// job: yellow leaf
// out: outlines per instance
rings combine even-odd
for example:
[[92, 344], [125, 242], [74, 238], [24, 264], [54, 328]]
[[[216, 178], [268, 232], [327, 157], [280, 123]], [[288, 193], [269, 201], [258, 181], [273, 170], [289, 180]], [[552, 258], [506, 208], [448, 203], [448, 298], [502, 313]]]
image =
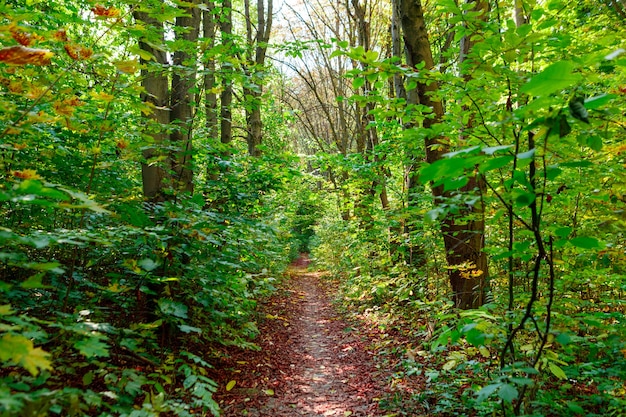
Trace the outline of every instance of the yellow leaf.
[[450, 370], [456, 367], [457, 363], [457, 361], [455, 360], [449, 360], [449, 361], [445, 363], [442, 367], [445, 370]]
[[102, 92], [92, 92], [91, 95], [94, 99], [99, 100], [101, 100], [107, 102], [111, 101], [115, 98], [113, 95]]
[[230, 391], [235, 387], [236, 383], [236, 381], [234, 380], [232, 380], [228, 382], [226, 386], [226, 391]]
[[11, 305], [10, 304], [6, 304], [4, 305], [0, 305], [0, 315], [7, 315], [12, 314], [15, 312], [11, 309]]
[[119, 71], [125, 73], [129, 74], [133, 74], [138, 70], [139, 64], [137, 60], [127, 60], [125, 61], [118, 61], [114, 63], [114, 64]]
[[51, 363], [46, 357], [50, 355], [40, 348], [34, 348], [32, 341], [22, 336], [9, 333], [4, 335], [0, 341], [0, 361], [10, 361], [23, 367], [27, 370], [35, 377], [41, 369], [51, 369]]
[[46, 358], [50, 355], [40, 348], [35, 348], [30, 351], [28, 355], [23, 358], [20, 364], [34, 376], [38, 374], [39, 370], [44, 370], [42, 369], [50, 370], [52, 369], [51, 362]]

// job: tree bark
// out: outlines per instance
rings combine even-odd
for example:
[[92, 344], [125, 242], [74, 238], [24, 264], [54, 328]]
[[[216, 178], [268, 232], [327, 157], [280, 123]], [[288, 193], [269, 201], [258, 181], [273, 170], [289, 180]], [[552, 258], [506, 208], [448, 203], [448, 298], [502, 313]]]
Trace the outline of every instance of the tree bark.
[[[486, 260], [484, 252], [484, 222], [480, 214], [473, 213], [475, 208], [461, 208], [466, 210], [462, 219], [448, 214], [442, 221], [442, 231], [454, 302], [457, 307], [465, 309], [478, 307], [484, 303]], [[401, 18], [405, 44], [405, 51], [408, 65], [415, 68], [423, 62], [423, 71], [430, 71], [434, 65], [432, 53], [425, 22], [422, 4], [420, 0], [396, 0]], [[432, 109], [431, 114], [426, 114], [421, 126], [428, 132], [425, 139], [426, 161], [432, 163], [440, 159], [450, 149], [447, 140], [439, 135], [433, 127], [442, 122], [444, 111], [442, 102], [433, 100], [431, 96], [438, 88], [438, 84], [434, 81], [425, 80], [418, 83], [415, 92], [408, 92], [409, 102], [419, 103]], [[444, 192], [442, 185], [432, 189], [435, 204], [442, 204], [450, 195]], [[480, 189], [475, 176], [470, 178], [466, 191]], [[413, 174], [409, 178], [409, 189], [414, 188], [415, 178]], [[482, 209], [481, 205], [475, 209]]]
[[[226, 145], [232, 141], [232, 109], [233, 87], [232, 75], [228, 72], [231, 70], [222, 66], [222, 85], [223, 89], [220, 95], [220, 142]], [[233, 27], [232, 18], [232, 0], [222, 0], [222, 11], [220, 19], [220, 27], [222, 43], [226, 52], [233, 50], [233, 35], [232, 31]]]
[[[215, 60], [210, 54], [203, 61], [205, 71], [204, 80], [205, 108], [205, 125], [209, 139], [216, 139], [218, 134], [217, 100], [216, 87], [216, 78], [215, 73], [216, 69]], [[208, 45], [207, 49], [211, 51], [215, 46], [216, 25], [214, 13], [215, 8], [215, 4], [213, 0], [206, 0], [207, 10], [204, 10], [202, 15], [203, 25], [203, 36]]]
[[257, 0], [256, 34], [252, 34], [252, 30], [249, 0], [245, 0], [245, 4], [247, 27], [247, 35], [250, 46], [254, 45], [254, 59], [247, 71], [249, 82], [254, 87], [250, 88], [244, 88], [244, 93], [247, 102], [246, 107], [247, 137], [248, 150], [250, 155], [256, 157], [260, 156], [261, 152], [259, 146], [262, 142], [261, 98], [263, 90], [263, 79], [262, 74], [264, 70], [267, 48], [271, 32], [273, 8], [273, 0], [267, 0], [267, 11], [263, 0]]
[[184, 9], [185, 15], [176, 17], [176, 26], [179, 31], [176, 35], [178, 40], [184, 41], [180, 50], [173, 53], [173, 64], [175, 69], [172, 78], [170, 122], [176, 127], [170, 135], [172, 146], [176, 148], [170, 159], [173, 176], [173, 184], [174, 192], [193, 192], [193, 173], [192, 162], [193, 154], [192, 137], [195, 100], [197, 54], [195, 47], [198, 39], [200, 22], [200, 11], [195, 5]]
[[163, 68], [167, 62], [166, 52], [157, 46], [164, 43], [164, 33], [163, 24], [145, 12], [135, 12], [134, 16], [137, 21], [141, 21], [150, 28], [151, 34], [157, 39], [140, 39], [138, 47], [154, 57], [154, 61], [141, 58], [142, 67], [141, 74], [144, 91], [141, 96], [142, 101], [149, 104], [151, 112], [147, 117], [153, 122], [148, 124], [148, 135], [152, 137], [153, 145], [142, 152], [144, 160], [141, 165], [143, 192], [144, 196], [151, 202], [159, 202], [165, 199], [163, 189], [166, 172], [160, 164], [159, 157], [162, 152], [162, 148], [167, 137], [164, 127], [170, 122], [170, 116], [167, 110], [169, 85], [167, 76]]

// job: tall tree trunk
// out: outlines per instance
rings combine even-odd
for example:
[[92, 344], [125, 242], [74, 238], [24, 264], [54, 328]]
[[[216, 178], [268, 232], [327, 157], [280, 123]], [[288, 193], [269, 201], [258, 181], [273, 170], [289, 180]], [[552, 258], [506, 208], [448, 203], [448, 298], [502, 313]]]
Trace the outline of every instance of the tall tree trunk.
[[181, 191], [193, 193], [192, 146], [192, 136], [195, 100], [197, 54], [196, 45], [198, 39], [200, 22], [200, 11], [195, 5], [195, 0], [192, 6], [184, 9], [184, 15], [176, 17], [176, 26], [179, 31], [176, 35], [177, 39], [183, 41], [181, 48], [173, 54], [173, 64], [175, 69], [172, 78], [170, 122], [176, 127], [170, 135], [171, 144], [176, 148], [171, 158], [171, 167], [174, 178], [172, 186], [175, 192]]
[[[449, 270], [449, 277], [456, 306], [464, 309], [478, 307], [484, 303], [484, 279], [486, 268], [486, 259], [483, 252], [484, 242], [484, 223], [481, 217], [467, 216], [461, 221], [455, 216], [447, 215], [442, 221], [442, 231]], [[423, 62], [425, 71], [433, 69], [433, 59], [425, 23], [422, 3], [418, 0], [398, 0], [399, 8], [404, 36], [408, 66], [414, 67]], [[431, 99], [431, 94], [437, 91], [439, 85], [435, 82], [424, 81], [419, 83], [416, 89], [416, 102], [432, 109], [432, 114], [425, 117], [422, 123], [423, 129], [430, 129], [442, 121], [444, 112], [442, 102]], [[432, 163], [440, 159], [449, 148], [447, 140], [431, 130], [425, 139], [426, 161]], [[433, 187], [434, 204], [442, 204], [448, 196], [443, 190], [443, 186]], [[469, 180], [468, 189], [480, 188], [474, 176]], [[414, 177], [410, 176], [410, 181], [414, 181]]]
[[142, 174], [143, 195], [151, 202], [159, 202], [165, 199], [163, 189], [167, 171], [155, 161], [163, 151], [164, 143], [167, 137], [165, 127], [171, 119], [167, 110], [168, 104], [168, 78], [164, 68], [167, 63], [166, 53], [159, 47], [159, 43], [164, 45], [164, 31], [162, 22], [144, 12], [135, 12], [134, 16], [136, 20], [143, 22], [150, 29], [152, 36], [157, 39], [140, 39], [139, 45], [140, 49], [153, 56], [154, 60], [141, 59], [142, 68], [141, 72], [143, 92], [141, 98], [143, 102], [149, 103], [151, 112], [147, 117], [152, 121], [149, 125], [147, 133], [152, 137], [154, 145], [144, 150], [142, 155], [145, 161], [141, 164]]
[[[486, 190], [485, 179], [480, 175], [470, 174], [468, 183], [458, 191], [462, 193], [479, 193], [480, 202], [470, 207], [463, 207], [460, 212], [452, 222], [445, 222], [444, 236], [450, 241], [447, 246], [456, 245], [460, 246], [458, 252], [448, 253], [448, 265], [455, 265], [467, 264], [470, 270], [462, 270], [455, 280], [451, 280], [454, 293], [458, 294], [456, 304], [463, 308], [474, 308], [483, 304], [487, 285], [488, 273], [488, 264], [484, 248], [485, 244], [484, 239], [485, 233], [484, 208], [482, 196]], [[470, 63], [468, 57], [474, 45], [476, 37], [476, 31], [472, 31], [461, 38], [460, 44], [459, 65], [462, 77], [467, 81], [471, 80], [471, 70], [467, 68]], [[480, 12], [471, 25], [475, 25], [486, 20], [489, 6], [487, 2], [482, 0], [467, 0], [468, 5], [474, 3], [473, 12]], [[468, 131], [473, 128], [475, 118], [471, 115], [463, 130]], [[462, 133], [460, 143], [465, 143], [465, 137]], [[471, 114], [471, 109], [464, 110]]]
[[[376, 148], [379, 144], [378, 131], [374, 124], [375, 118], [372, 112], [375, 108], [375, 103], [368, 101], [357, 113], [357, 124], [356, 128], [357, 136], [357, 150], [364, 155], [364, 158], [368, 163], [373, 161], [375, 166], [374, 178], [370, 184], [367, 191], [371, 197], [379, 197], [382, 208], [386, 210], [389, 208], [389, 204], [386, 187], [385, 169], [379, 156], [375, 154]], [[371, 28], [367, 16], [368, 4], [367, 0], [361, 4], [360, 0], [351, 0], [353, 14], [350, 10], [350, 5], [346, 1], [346, 8], [356, 27], [358, 46], [362, 46], [367, 53], [371, 48]], [[373, 89], [371, 82], [366, 79], [364, 84], [360, 89], [359, 94], [365, 96]], [[365, 64], [362, 64], [362, 69], [365, 69]], [[361, 207], [367, 211], [368, 207]]]
[[[397, 12], [400, 18], [402, 28], [407, 64], [411, 67], [415, 67], [421, 63], [425, 63], [425, 70], [430, 70], [434, 66], [432, 54], [424, 19], [421, 1], [397, 0]], [[440, 123], [444, 113], [442, 102], [431, 100], [430, 94], [437, 91], [438, 87], [436, 82], [420, 82], [415, 89], [406, 91], [407, 104], [412, 105], [422, 104], [432, 109], [432, 115], [425, 117], [422, 123], [422, 129], [428, 129]], [[409, 208], [419, 204], [419, 196], [422, 191], [417, 176], [416, 168], [421, 157], [412, 152], [407, 155], [408, 159], [406, 178], [407, 199]], [[425, 149], [427, 162], [431, 163], [439, 159], [448, 147], [441, 138], [432, 133], [425, 138]], [[407, 250], [408, 260], [411, 265], [420, 266], [425, 263], [426, 255], [421, 245], [415, 243], [410, 240]], [[410, 235], [412, 228], [411, 222], [409, 219], [405, 225], [405, 234]], [[438, 188], [433, 190], [436, 202], [443, 189]], [[417, 128], [413, 122], [405, 127], [409, 129]]]
[[[229, 73], [231, 70], [222, 66], [222, 85], [223, 89], [220, 95], [220, 142], [226, 145], [232, 141], [232, 109], [233, 87], [232, 74]], [[226, 53], [233, 52], [233, 35], [232, 31], [233, 27], [232, 18], [232, 0], [222, 0], [222, 10], [220, 18], [220, 27], [222, 44]]]
[[[204, 77], [205, 111], [205, 125], [209, 139], [216, 139], [218, 132], [217, 120], [218, 122], [217, 107], [216, 80], [215, 71], [216, 70], [215, 59], [210, 55], [204, 58], [203, 62], [205, 73]], [[206, 0], [205, 4], [207, 9], [203, 11], [202, 17], [203, 23], [203, 37], [208, 44], [207, 50], [211, 51], [215, 46], [216, 25], [214, 13], [215, 8], [215, 4], [213, 0]]]
[[273, 0], [267, 0], [267, 11], [263, 0], [257, 0], [256, 34], [252, 34], [252, 29], [249, 0], [245, 0], [245, 9], [247, 25], [247, 35], [250, 46], [254, 45], [254, 59], [247, 71], [249, 82], [254, 86], [251, 88], [244, 88], [244, 93], [247, 102], [246, 107], [247, 137], [248, 151], [251, 156], [260, 156], [261, 152], [259, 146], [262, 142], [261, 98], [263, 90], [263, 79], [262, 74], [264, 70], [267, 49], [271, 32], [273, 8]]

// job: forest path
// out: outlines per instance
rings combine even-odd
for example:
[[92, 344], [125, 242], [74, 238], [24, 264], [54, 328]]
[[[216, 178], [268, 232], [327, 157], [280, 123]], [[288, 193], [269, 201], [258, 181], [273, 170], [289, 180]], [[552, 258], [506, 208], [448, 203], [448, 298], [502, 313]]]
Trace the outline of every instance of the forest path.
[[[378, 410], [377, 399], [383, 392], [384, 377], [378, 375], [370, 353], [366, 350], [367, 340], [351, 328], [334, 309], [330, 301], [325, 281], [320, 279], [320, 273], [306, 271], [307, 259], [303, 259], [291, 269], [291, 277], [268, 302], [264, 303], [261, 310], [265, 317], [259, 324], [260, 335], [257, 341], [262, 350], [229, 352], [227, 363], [222, 364], [218, 381], [221, 387], [215, 397], [222, 408], [224, 416], [382, 416], [382, 412]], [[226, 391], [227, 384], [235, 380], [235, 386]]]

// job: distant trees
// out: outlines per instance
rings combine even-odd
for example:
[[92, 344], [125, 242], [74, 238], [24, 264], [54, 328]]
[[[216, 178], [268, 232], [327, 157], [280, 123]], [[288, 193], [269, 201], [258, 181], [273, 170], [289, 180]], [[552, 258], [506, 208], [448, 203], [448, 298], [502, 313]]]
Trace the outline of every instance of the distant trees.
[[[433, 70], [435, 65], [422, 4], [418, 1], [395, 1], [393, 5], [393, 16], [389, 12], [392, 5], [385, 2], [352, 1], [337, 5], [313, 4], [305, 16], [319, 16], [319, 21], [300, 17], [303, 28], [298, 33], [306, 30], [313, 39], [331, 35], [348, 53], [331, 56], [327, 48], [312, 48], [300, 53], [307, 56], [292, 67], [302, 80], [293, 94], [293, 102], [306, 132], [323, 152], [338, 152], [349, 159], [351, 155], [361, 155], [363, 166], [367, 166], [355, 183], [361, 182], [351, 195], [346, 194], [350, 180], [349, 174], [337, 175], [338, 166], [327, 165], [328, 173], [338, 192], [340, 201], [352, 200], [357, 217], [369, 219], [368, 211], [373, 209], [371, 196], [380, 199], [379, 207], [386, 211], [393, 208], [394, 225], [390, 231], [389, 246], [395, 256], [404, 251], [403, 259], [419, 266], [426, 256], [417, 241], [408, 236], [421, 221], [412, 214], [396, 214], [406, 202], [409, 213], [418, 211], [424, 187], [417, 178], [422, 159], [432, 164], [453, 148], [443, 132], [444, 102], [439, 96], [437, 80], [425, 76], [404, 78], [399, 71], [389, 73], [392, 83], [372, 70], [371, 65], [376, 58], [390, 59], [394, 56], [397, 64], [404, 62], [416, 72]], [[484, 247], [484, 223], [482, 219], [483, 203], [477, 203], [462, 214], [443, 216], [442, 231], [456, 305], [465, 309], [483, 304], [486, 288], [487, 262]], [[398, 135], [387, 125], [381, 145], [379, 126], [385, 126], [385, 118], [401, 122], [401, 129], [407, 130], [404, 154], [406, 189], [392, 199], [396, 201], [394, 209], [387, 191], [389, 171], [385, 162], [390, 155], [381, 149], [391, 147], [390, 135]], [[446, 205], [450, 193], [440, 185], [432, 188], [436, 205]], [[476, 193], [480, 185], [477, 177], [460, 191]], [[346, 85], [345, 77], [352, 79], [352, 85]], [[303, 97], [311, 97], [315, 102], [303, 101]], [[326, 142], [330, 132], [335, 139]], [[365, 200], [371, 206], [363, 211]], [[417, 144], [416, 140], [424, 140], [423, 145]], [[389, 105], [392, 97], [396, 104]], [[339, 12], [343, 6], [345, 14]]]

